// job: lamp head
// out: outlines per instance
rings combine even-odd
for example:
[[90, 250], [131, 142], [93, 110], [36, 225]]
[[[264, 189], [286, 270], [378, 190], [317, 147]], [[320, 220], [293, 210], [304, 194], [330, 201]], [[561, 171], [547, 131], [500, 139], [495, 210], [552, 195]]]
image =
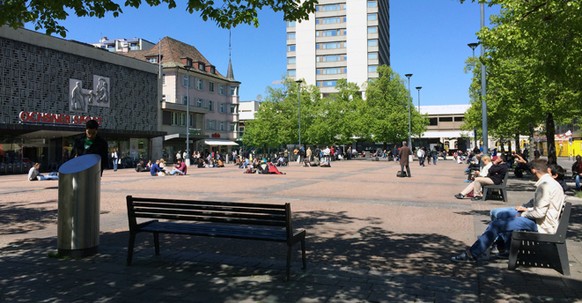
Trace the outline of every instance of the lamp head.
[[477, 43], [468, 43], [467, 45], [473, 50], [479, 45], [478, 41]]
[[409, 78], [414, 74], [405, 74], [405, 77]]
[[304, 81], [301, 79], [297, 79], [295, 82], [299, 84], [300, 84]]
[[423, 88], [421, 86], [417, 86], [416, 89], [419, 90]]

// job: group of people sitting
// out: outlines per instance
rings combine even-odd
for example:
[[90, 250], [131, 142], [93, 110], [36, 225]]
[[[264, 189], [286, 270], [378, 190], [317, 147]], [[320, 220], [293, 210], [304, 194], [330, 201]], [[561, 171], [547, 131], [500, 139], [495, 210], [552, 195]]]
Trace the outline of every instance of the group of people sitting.
[[271, 162], [264, 159], [259, 161], [256, 157], [251, 163], [247, 158], [242, 163], [240, 167], [244, 169], [243, 173], [252, 174], [256, 173], [257, 174], [286, 174], [278, 170], [277, 166]]
[[[150, 171], [151, 176], [155, 176], [178, 175], [187, 175], [187, 165], [182, 159], [178, 159], [171, 170], [166, 169], [166, 161], [162, 158], [163, 159], [156, 160], [154, 164], [151, 164]], [[152, 162], [150, 161], [148, 165]]]

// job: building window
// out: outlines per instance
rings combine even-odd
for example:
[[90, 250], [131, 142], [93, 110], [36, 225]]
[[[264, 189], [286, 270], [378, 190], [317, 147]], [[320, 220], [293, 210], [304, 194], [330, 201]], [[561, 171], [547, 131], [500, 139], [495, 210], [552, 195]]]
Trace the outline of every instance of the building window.
[[296, 38], [296, 33], [294, 32], [290, 32], [288, 33], [287, 34], [287, 40], [295, 40]]
[[347, 67], [338, 67], [336, 68], [320, 68], [316, 70], [316, 74], [319, 75], [332, 75], [343, 74], [347, 73]]
[[189, 77], [190, 76], [186, 75], [184, 76], [183, 77], [183, 86], [185, 87], [189, 87]]
[[429, 125], [432, 126], [437, 126], [438, 124], [438, 118], [429, 118]]
[[232, 104], [230, 106], [230, 112], [231, 114], [235, 114], [236, 112], [236, 105]]
[[336, 49], [345, 48], [347, 44], [347, 42], [327, 42], [325, 43], [316, 43], [316, 49]]
[[453, 117], [439, 117], [439, 122], [451, 122], [453, 121]]
[[319, 87], [335, 87], [337, 83], [337, 81], [335, 80], [329, 80], [325, 81], [317, 81], [316, 84]]
[[296, 64], [296, 57], [288, 57], [287, 60], [287, 64], [289, 65]]
[[211, 113], [213, 110], [213, 101], [210, 101], [209, 99], [208, 104], [208, 109]]
[[296, 75], [296, 70], [294, 69], [289, 69], [287, 72], [287, 76], [290, 77], [295, 77]]
[[368, 40], [368, 47], [377, 47], [378, 45], [378, 39], [372, 39]]
[[209, 90], [210, 92], [214, 92], [214, 83], [212, 82], [208, 82]]
[[316, 31], [316, 36], [319, 37], [326, 37], [345, 36], [347, 32], [347, 30], [345, 29], [329, 29], [331, 30], [326, 30]]
[[157, 63], [157, 57], [151, 57], [146, 60], [150, 63]]
[[376, 26], [369, 26], [367, 30], [368, 34], [374, 34], [378, 33], [378, 27]]
[[203, 99], [198, 99], [196, 103], [196, 107], [201, 108], [203, 107]]
[[224, 103], [220, 103], [219, 110], [220, 113], [226, 113], [226, 104]]
[[336, 24], [345, 23], [346, 21], [346, 16], [341, 16], [339, 17], [330, 17], [320, 18], [316, 18], [316, 24]]
[[377, 14], [375, 13], [371, 13], [367, 15], [367, 20], [370, 21], [376, 21], [377, 19]]
[[372, 65], [368, 66], [368, 71], [369, 73], [373, 73], [377, 72], [377, 66], [375, 65]]
[[288, 21], [287, 23], [287, 27], [294, 27], [296, 26], [296, 22], [294, 21]]
[[464, 117], [454, 117], [454, 121], [457, 122], [462, 122], [464, 121]]
[[378, 6], [377, 0], [369, 0], [367, 3], [367, 7], [370, 8], [374, 8]]
[[220, 85], [219, 88], [219, 94], [221, 95], [225, 95], [225, 87], [224, 85]]
[[198, 69], [201, 71], [205, 71], [205, 64], [200, 62], [198, 64]]
[[220, 131], [224, 131], [226, 130], [225, 127], [225, 122], [221, 121], [220, 124], [219, 129]]
[[201, 79], [197, 79], [197, 89], [199, 90], [203, 90], [203, 80]]
[[188, 96], [183, 96], [182, 102], [183, 100], [182, 104], [187, 105], [188, 103]]
[[210, 130], [216, 130], [216, 121], [214, 120], [207, 120], [207, 128]]
[[317, 56], [316, 59], [317, 62], [339, 62], [346, 61], [347, 59], [347, 55], [326, 55], [322, 56]]
[[293, 45], [287, 45], [287, 52], [295, 52], [296, 50], [296, 45], [292, 44]]
[[368, 53], [368, 59], [371, 60], [377, 60], [378, 58], [378, 53], [376, 52], [372, 52]]
[[335, 4], [317, 5], [316, 7], [316, 11], [320, 12], [329, 11], [336, 11], [345, 10], [345, 4], [341, 3], [343, 4]]
[[231, 86], [230, 89], [230, 96], [237, 96], [237, 88], [239, 87]]

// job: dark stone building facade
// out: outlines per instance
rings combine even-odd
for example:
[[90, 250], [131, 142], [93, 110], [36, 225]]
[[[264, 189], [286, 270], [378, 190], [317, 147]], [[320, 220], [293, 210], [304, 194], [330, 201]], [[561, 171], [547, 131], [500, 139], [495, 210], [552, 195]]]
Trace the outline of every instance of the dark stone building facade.
[[22, 29], [17, 30], [0, 26], [0, 174], [26, 172], [31, 162], [40, 162], [45, 170], [55, 170], [66, 160], [75, 136], [83, 133], [85, 120], [96, 119], [100, 124], [100, 134], [106, 138], [111, 148], [116, 148], [124, 158], [124, 165], [131, 165], [138, 159], [151, 159], [160, 155], [163, 132], [159, 131], [160, 119], [159, 104], [161, 97], [157, 66], [152, 64], [99, 49], [87, 44], [65, 40]]

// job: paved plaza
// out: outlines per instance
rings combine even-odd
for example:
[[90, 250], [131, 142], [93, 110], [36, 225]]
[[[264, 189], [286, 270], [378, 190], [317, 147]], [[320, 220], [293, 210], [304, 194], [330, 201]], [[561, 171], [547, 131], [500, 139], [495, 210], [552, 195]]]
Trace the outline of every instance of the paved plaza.
[[[435, 166], [418, 167], [418, 163], [412, 163], [412, 178], [396, 178], [399, 165], [394, 161], [334, 161], [331, 168], [304, 168], [295, 163], [281, 169], [286, 175], [250, 175], [235, 167], [197, 169], [191, 166], [188, 176], [151, 177], [148, 173], [137, 173], [131, 169], [104, 172], [101, 188], [101, 230], [99, 254], [85, 259], [59, 259], [48, 256], [57, 249], [57, 213], [58, 181], [27, 182], [25, 175], [0, 176], [0, 302], [490, 302], [582, 302], [582, 200], [574, 198], [567, 243], [572, 276], [566, 277], [551, 269], [518, 267], [516, 271], [507, 270], [507, 260], [494, 260], [481, 264], [449, 262], [450, 257], [472, 243], [487, 225], [489, 209], [523, 203], [533, 197], [534, 182], [509, 178], [509, 202], [458, 200], [452, 196], [465, 187], [464, 166], [449, 160], [440, 162]], [[162, 236], [161, 241], [161, 256], [154, 256], [152, 235], [138, 234], [133, 266], [126, 266], [128, 228], [125, 195], [152, 197], [271, 203], [291, 202], [294, 227], [307, 229], [307, 269], [302, 271], [299, 251], [294, 251], [290, 281], [285, 282], [285, 246], [278, 243], [182, 236]]]

